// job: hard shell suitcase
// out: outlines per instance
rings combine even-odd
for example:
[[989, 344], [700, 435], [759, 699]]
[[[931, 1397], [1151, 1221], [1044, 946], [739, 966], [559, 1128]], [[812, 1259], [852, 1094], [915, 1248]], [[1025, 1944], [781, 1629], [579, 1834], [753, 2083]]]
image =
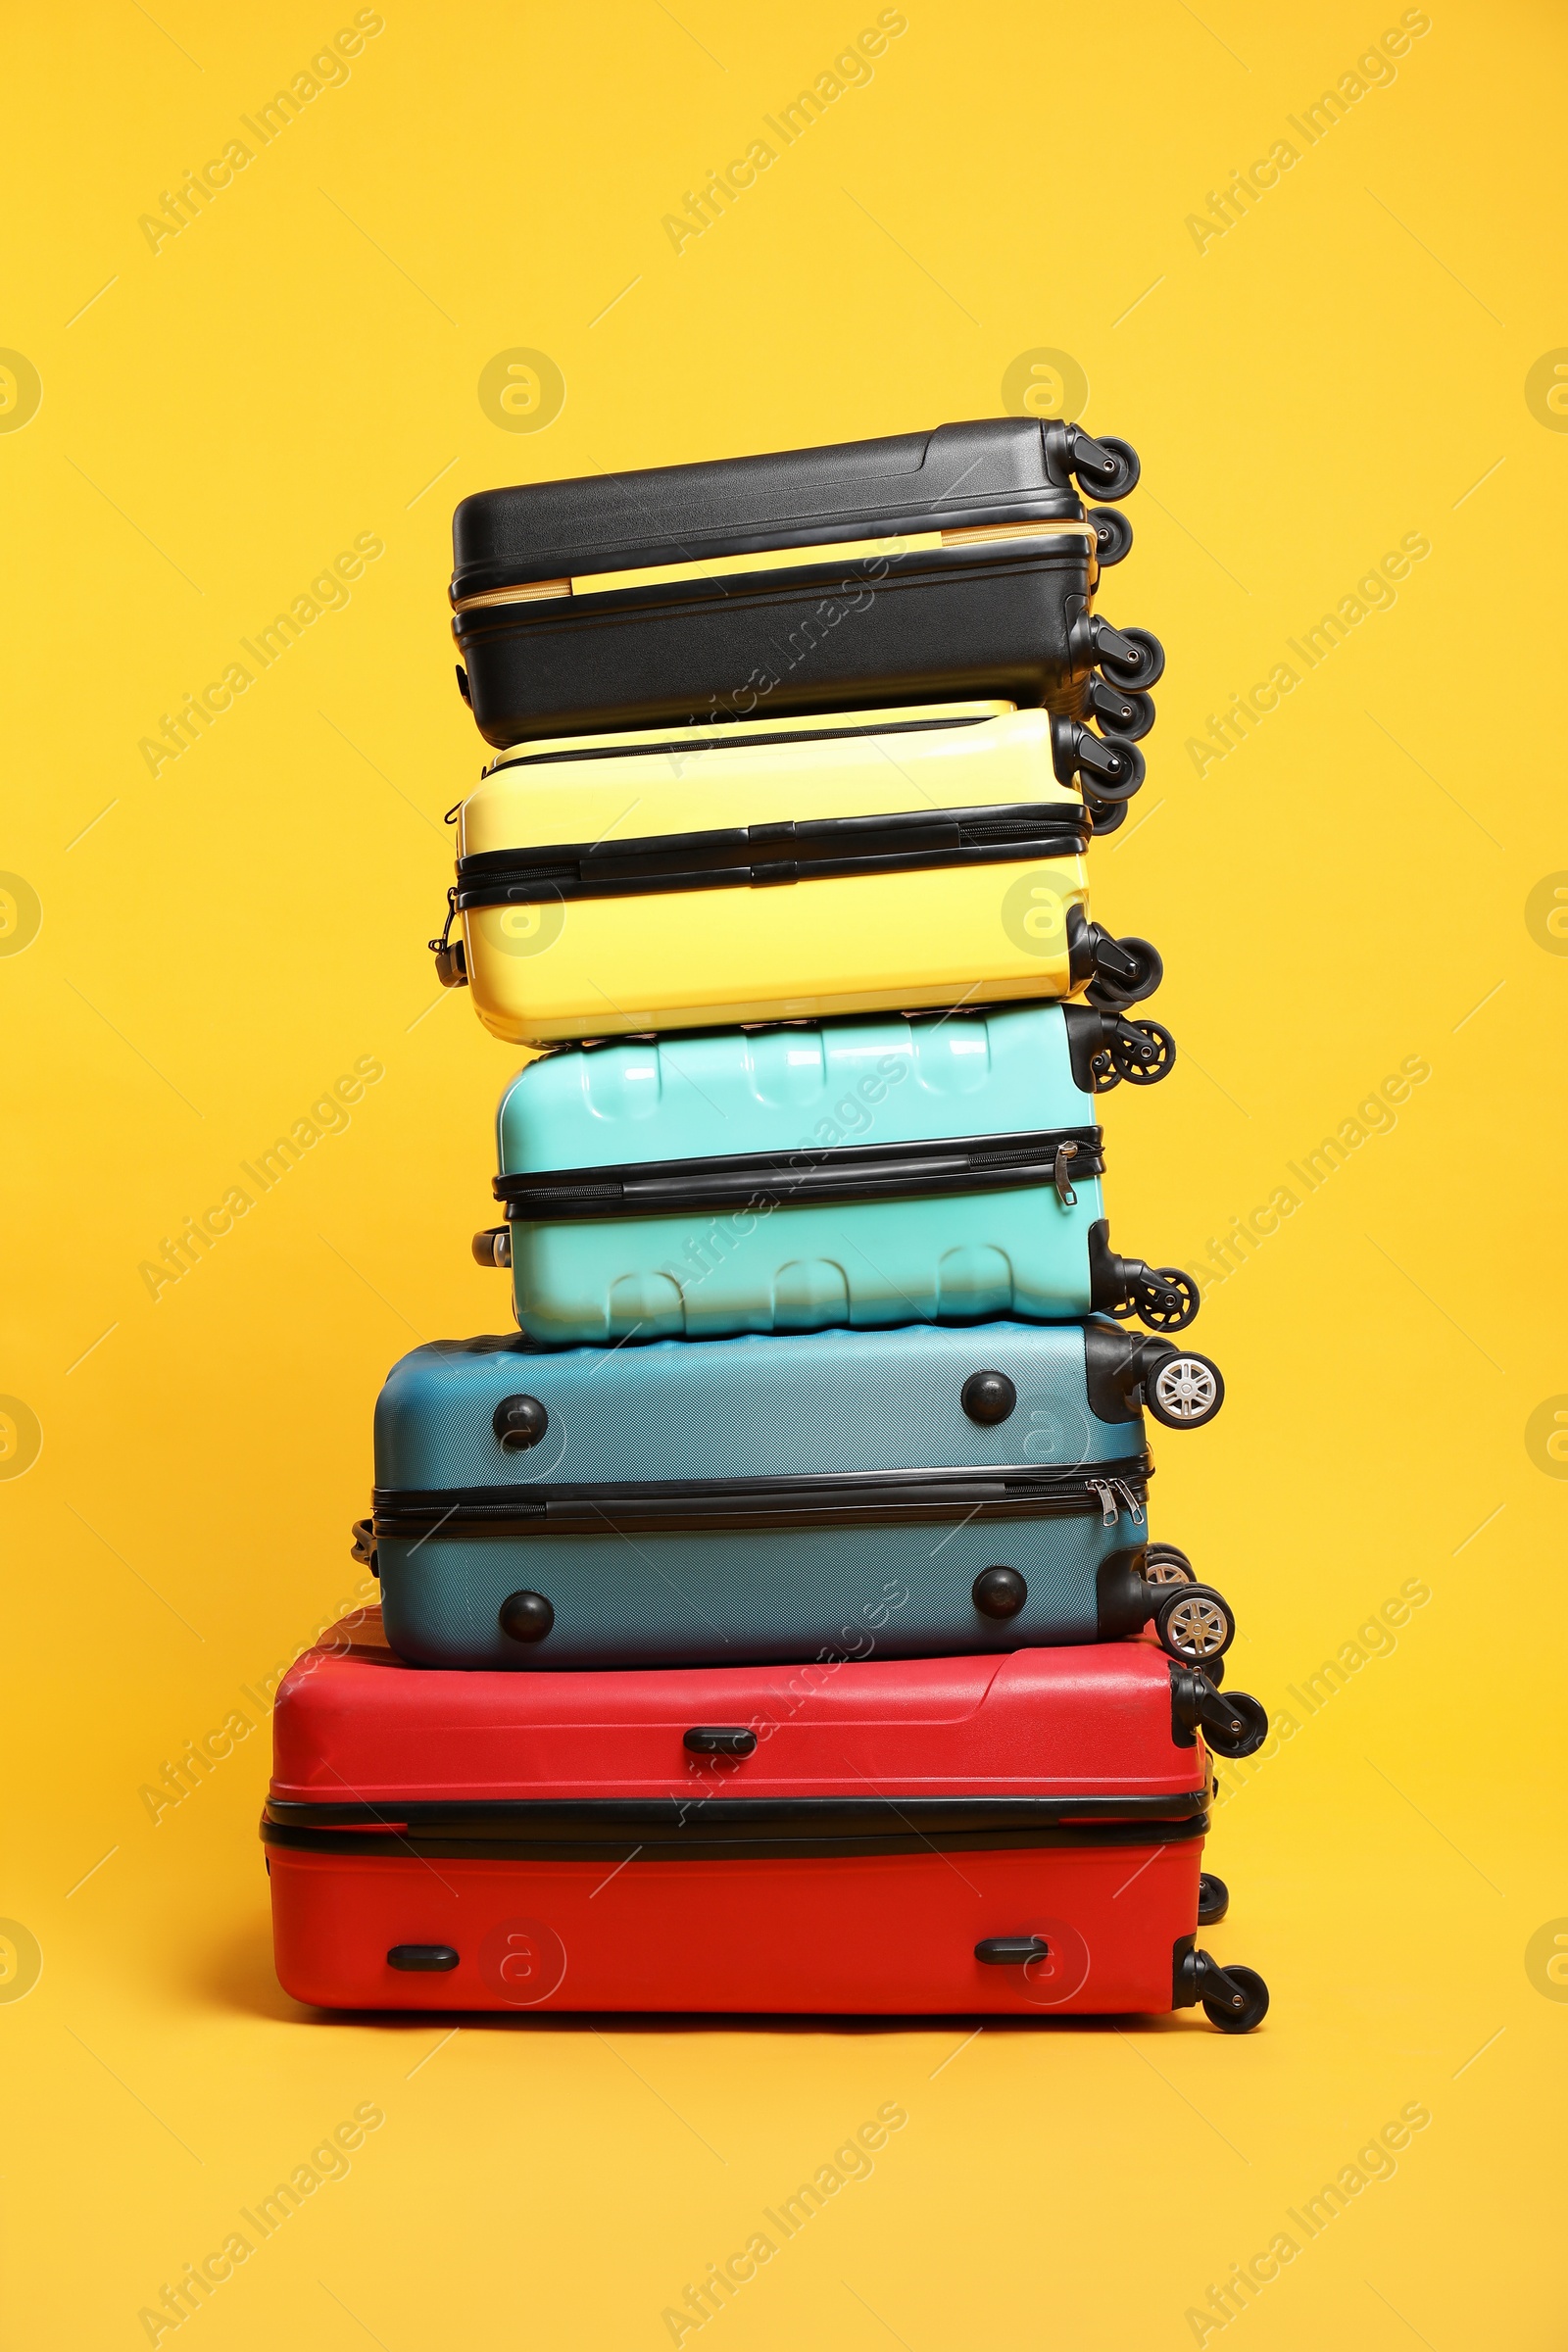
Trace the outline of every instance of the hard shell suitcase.
[[1210, 1361], [1099, 1318], [1085, 1325], [923, 1326], [874, 1335], [843, 1331], [543, 1351], [519, 1337], [422, 1346], [393, 1367], [376, 1405], [374, 1520], [357, 1531], [361, 1551], [379, 1572], [387, 1639], [416, 1664], [540, 1669], [772, 1661], [871, 1642], [881, 1657], [1000, 1650], [1025, 1642], [1084, 1642], [1136, 1631], [1152, 1616], [1173, 1650], [1202, 1658], [1229, 1646], [1231, 1616], [1206, 1585], [1155, 1589], [1170, 1556], [1146, 1557], [1148, 1458], [1141, 1403], [1169, 1425], [1196, 1425], [1219, 1409], [1223, 1384]]
[[1227, 2032], [1255, 2026], [1268, 2004], [1262, 1980], [1196, 1949], [1199, 1927], [1224, 1915], [1224, 1887], [1200, 1872], [1212, 1784], [1208, 1753], [1251, 1753], [1267, 1732], [1262, 1710], [1141, 1642], [978, 1658], [530, 1678], [417, 1673], [383, 1646], [372, 1611], [330, 1632], [293, 1666], [276, 1695], [273, 1777], [264, 1819], [278, 1975], [292, 1996], [326, 2008], [1068, 2014], [1164, 2011], [1199, 2000]]
[[1085, 1005], [1040, 1004], [936, 1018], [876, 1020], [630, 1042], [548, 1054], [522, 1070], [500, 1103], [496, 1191], [510, 1222], [474, 1237], [479, 1262], [511, 1264], [517, 1323], [534, 1340], [557, 1346], [899, 1324], [1139, 1314], [1152, 1329], [1184, 1329], [1198, 1312], [1197, 1284], [1179, 1270], [1120, 1257], [1110, 1248], [1102, 1200], [1102, 1133], [1093, 1116], [1105, 1016]]
[[1077, 994], [1121, 1008], [1153, 991], [1162, 967], [1147, 941], [1116, 942], [1089, 919], [1083, 857], [1093, 826], [1085, 802], [1054, 775], [1047, 714], [992, 703], [796, 724], [693, 729], [684, 737], [620, 735], [527, 747], [497, 761], [457, 812], [459, 852], [445, 933], [431, 944], [443, 981], [469, 985], [483, 1025], [510, 1042], [538, 1045], [614, 1035]]
[[1132, 529], [1113, 509], [1087, 515], [1077, 490], [1117, 500], [1137, 483], [1137, 460], [1124, 442], [1092, 440], [1078, 426], [1024, 417], [976, 420], [888, 439], [500, 489], [464, 499], [454, 514], [453, 622], [461, 685], [484, 738], [496, 746], [565, 733], [999, 695], [1081, 719], [1093, 710], [1135, 736], [1153, 720], [1147, 693], [1164, 666], [1157, 641], [1141, 630], [1115, 630], [1091, 610], [1101, 568], [1128, 553]]

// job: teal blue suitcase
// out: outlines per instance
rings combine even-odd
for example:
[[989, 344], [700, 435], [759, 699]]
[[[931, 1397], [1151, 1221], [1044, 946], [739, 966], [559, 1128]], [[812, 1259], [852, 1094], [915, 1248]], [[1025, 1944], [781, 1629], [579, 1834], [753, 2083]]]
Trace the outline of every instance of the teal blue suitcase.
[[1168, 1339], [1095, 1318], [1083, 1324], [985, 1324], [546, 1350], [518, 1335], [420, 1346], [392, 1369], [375, 1408], [373, 1517], [356, 1530], [358, 1555], [379, 1573], [386, 1638], [405, 1659], [432, 1667], [552, 1671], [850, 1657], [936, 1657], [1114, 1640], [1151, 1621], [1171, 1654], [1212, 1670], [1235, 1630], [1226, 1604], [1172, 1545], [1149, 1543], [1147, 1414], [1165, 1429], [1193, 1431], [1213, 1418], [1224, 1397], [1218, 1367]]
[[1124, 1074], [1146, 1082], [1174, 1058], [1168, 1032], [1087, 1006], [1042, 1004], [963, 1014], [864, 1019], [627, 1040], [552, 1054], [529, 1064], [507, 1090], [498, 1114], [499, 1179], [508, 1223], [474, 1237], [479, 1261], [511, 1265], [517, 1323], [532, 1340], [561, 1347], [1014, 1319], [1047, 1322], [1136, 1314], [1153, 1330], [1179, 1331], [1197, 1314], [1198, 1287], [1180, 1270], [1120, 1257], [1111, 1250], [1100, 1183], [1104, 1158], [1095, 1098]]

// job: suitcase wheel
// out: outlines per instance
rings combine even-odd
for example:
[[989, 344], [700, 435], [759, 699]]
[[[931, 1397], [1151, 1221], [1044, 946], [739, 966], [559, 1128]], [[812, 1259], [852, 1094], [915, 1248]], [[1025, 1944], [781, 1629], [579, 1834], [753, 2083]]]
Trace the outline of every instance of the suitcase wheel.
[[1218, 1687], [1222, 1675], [1172, 1660], [1172, 1733], [1177, 1744], [1192, 1744], [1200, 1729], [1210, 1752], [1239, 1760], [1256, 1752], [1268, 1736], [1268, 1716], [1260, 1701], [1247, 1692], [1233, 1691], [1222, 1695]]
[[1200, 1873], [1199, 1883], [1199, 1900], [1198, 1923], [1200, 1927], [1217, 1924], [1225, 1918], [1228, 1912], [1230, 1899], [1228, 1886], [1224, 1881], [1212, 1874]]
[[1081, 791], [1103, 804], [1128, 800], [1141, 788], [1147, 773], [1146, 762], [1130, 737], [1112, 732], [1102, 737], [1080, 720], [1054, 715], [1052, 721], [1053, 767], [1058, 782], [1068, 786], [1077, 783]]
[[1152, 727], [1156, 713], [1152, 695], [1118, 686], [1096, 674], [1091, 678], [1087, 692], [1088, 712], [1098, 723], [1102, 733], [1123, 743], [1141, 740]]
[[1131, 550], [1133, 542], [1132, 525], [1122, 514], [1113, 508], [1099, 508], [1091, 511], [1087, 518], [1095, 530], [1098, 563], [1103, 568], [1121, 562]]
[[1165, 658], [1161, 643], [1149, 631], [1135, 627], [1118, 630], [1099, 622], [1091, 624], [1096, 636], [1095, 656], [1102, 672], [1113, 685], [1147, 691], [1158, 682], [1164, 671]]
[[1224, 1383], [1218, 1368], [1210, 1359], [1197, 1353], [1173, 1353], [1144, 1382], [1147, 1409], [1159, 1424], [1173, 1429], [1199, 1427], [1214, 1417], [1224, 1400]]
[[1127, 1311], [1136, 1313], [1147, 1328], [1158, 1331], [1175, 1331], [1187, 1328], [1199, 1313], [1200, 1295], [1194, 1277], [1177, 1267], [1157, 1267], [1150, 1270], [1153, 1280], [1134, 1283]]
[[1134, 1021], [1119, 1018], [1106, 1053], [1112, 1085], [1120, 1079], [1135, 1085], [1152, 1085], [1164, 1078], [1175, 1063], [1176, 1050], [1173, 1034], [1159, 1022], [1145, 1018]]
[[1209, 1988], [1202, 1989], [1200, 1996], [1206, 2016], [1215, 2027], [1226, 2034], [1243, 2034], [1254, 2030], [1268, 2012], [1270, 1996], [1265, 1981], [1256, 1973], [1243, 1966], [1230, 1965], [1222, 1969], [1210, 1961]]
[[1094, 836], [1098, 838], [1116, 830], [1126, 819], [1126, 803], [1107, 803], [1086, 795], [1086, 807], [1091, 817]]
[[[1238, 2034], [1251, 2031], [1261, 2023], [1269, 2008], [1269, 1989], [1260, 1976], [1246, 1967], [1221, 1964], [1184, 1938], [1176, 1946], [1172, 2007], [1181, 2008], [1200, 2002], [1211, 2023], [1223, 2032]], [[1221, 1881], [1205, 1882], [1219, 1888], [1225, 1894]]]
[[1148, 940], [1132, 935], [1115, 940], [1098, 925], [1089, 926], [1095, 969], [1085, 991], [1087, 1003], [1102, 1010], [1119, 1011], [1154, 993], [1163, 978], [1163, 962], [1157, 951]]
[[1198, 1581], [1190, 1559], [1179, 1547], [1165, 1544], [1151, 1544], [1146, 1547], [1142, 1573], [1146, 1583], [1160, 1585], [1192, 1584]]
[[1090, 436], [1080, 426], [1070, 426], [1067, 462], [1086, 497], [1118, 501], [1130, 494], [1140, 480], [1141, 466], [1137, 454], [1128, 442], [1108, 435]]
[[1235, 1621], [1227, 1603], [1213, 1589], [1196, 1582], [1173, 1585], [1157, 1605], [1153, 1620], [1157, 1637], [1168, 1654], [1186, 1665], [1206, 1667], [1209, 1660], [1223, 1655], [1235, 1639]]

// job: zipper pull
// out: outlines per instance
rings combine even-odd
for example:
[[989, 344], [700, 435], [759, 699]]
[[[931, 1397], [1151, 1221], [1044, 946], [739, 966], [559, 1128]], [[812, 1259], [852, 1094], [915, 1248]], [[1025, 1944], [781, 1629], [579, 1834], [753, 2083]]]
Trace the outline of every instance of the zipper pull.
[[1132, 1523], [1136, 1526], [1144, 1523], [1144, 1513], [1133, 1492], [1125, 1482], [1115, 1481], [1116, 1490], [1124, 1501]]
[[1102, 1524], [1106, 1527], [1117, 1525], [1118, 1509], [1112, 1487], [1107, 1482], [1091, 1478], [1085, 1481], [1088, 1488], [1098, 1495], [1102, 1508]]
[[446, 918], [440, 938], [431, 940], [426, 944], [434, 958], [438, 980], [443, 987], [467, 986], [465, 944], [463, 938], [453, 942], [450, 937], [452, 926], [457, 913], [458, 887], [454, 885], [448, 889]]
[[1069, 1163], [1078, 1153], [1079, 1147], [1073, 1142], [1064, 1142], [1057, 1147], [1054, 1156], [1052, 1180], [1061, 1205], [1069, 1208], [1077, 1205], [1077, 1194], [1070, 1180]]

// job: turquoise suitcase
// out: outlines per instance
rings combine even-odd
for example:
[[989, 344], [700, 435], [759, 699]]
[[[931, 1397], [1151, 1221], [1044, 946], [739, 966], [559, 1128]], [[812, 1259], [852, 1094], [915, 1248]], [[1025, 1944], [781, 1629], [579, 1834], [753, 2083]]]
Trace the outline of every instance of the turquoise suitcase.
[[1162, 1074], [1174, 1053], [1163, 1031], [1153, 1065], [1116, 1056], [1125, 1018], [1085, 1006], [1043, 1004], [964, 1014], [865, 1019], [626, 1041], [552, 1054], [528, 1065], [504, 1095], [497, 1124], [505, 1225], [474, 1237], [477, 1258], [511, 1267], [517, 1323], [533, 1341], [561, 1347], [1014, 1319], [1047, 1322], [1137, 1313], [1152, 1329], [1182, 1330], [1198, 1311], [1197, 1285], [1181, 1271], [1119, 1257], [1111, 1249], [1102, 1198], [1102, 1139], [1094, 1101], [1120, 1073]]

